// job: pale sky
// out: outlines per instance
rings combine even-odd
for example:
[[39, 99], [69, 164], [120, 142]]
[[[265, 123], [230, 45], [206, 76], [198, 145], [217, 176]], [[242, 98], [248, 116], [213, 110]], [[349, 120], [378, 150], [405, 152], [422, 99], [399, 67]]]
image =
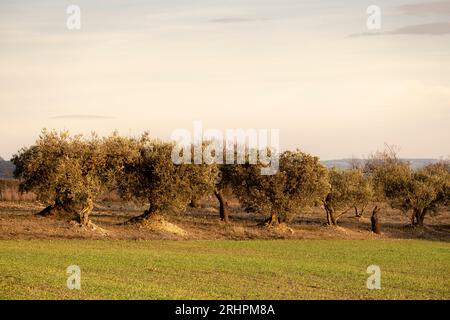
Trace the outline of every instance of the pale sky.
[[[70, 0], [0, 0], [0, 156], [8, 158], [20, 148], [34, 142], [42, 128], [67, 129], [74, 133], [95, 131], [106, 135], [117, 129], [123, 134], [137, 135], [147, 130], [154, 136], [167, 139], [174, 130], [180, 128], [192, 129], [193, 121], [201, 120], [205, 128], [280, 129], [280, 143], [283, 148], [298, 148], [326, 159], [366, 156], [388, 143], [399, 146], [403, 157], [441, 158], [450, 156], [450, 1], [396, 0], [347, 1], [323, 0], [204, 0], [200, 1], [164, 0]], [[374, 34], [366, 28], [367, 6], [375, 4], [382, 9], [381, 30]], [[81, 30], [68, 30], [66, 7], [76, 3], [81, 9]]]

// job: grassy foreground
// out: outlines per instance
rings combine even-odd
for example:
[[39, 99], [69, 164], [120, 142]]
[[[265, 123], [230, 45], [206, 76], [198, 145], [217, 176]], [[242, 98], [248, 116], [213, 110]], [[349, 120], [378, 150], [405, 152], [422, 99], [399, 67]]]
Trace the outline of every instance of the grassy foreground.
[[[423, 299], [450, 299], [450, 243], [417, 241], [323, 240], [237, 241], [98, 241], [62, 240], [54, 241], [9, 241], [0, 241], [0, 299], [7, 299]], [[382, 290], [370, 290], [366, 289], [367, 267], [373, 264], [380, 266], [382, 273]], [[66, 270], [69, 265], [77, 265], [81, 267], [82, 290], [68, 290], [66, 286], [67, 275]]]

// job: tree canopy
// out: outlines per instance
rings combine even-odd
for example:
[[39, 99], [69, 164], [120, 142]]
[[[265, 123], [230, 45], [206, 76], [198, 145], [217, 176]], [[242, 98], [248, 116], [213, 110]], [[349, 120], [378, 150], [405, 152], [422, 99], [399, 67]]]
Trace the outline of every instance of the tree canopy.
[[328, 191], [329, 187], [327, 176], [327, 169], [320, 163], [318, 158], [297, 150], [295, 151], [285, 151], [280, 155], [278, 172], [273, 175], [261, 175], [260, 164], [255, 165], [245, 164], [236, 166], [233, 188], [242, 205], [252, 208], [259, 213], [270, 214], [271, 218], [267, 223], [272, 224], [285, 220], [293, 214], [297, 213], [301, 209], [307, 206], [311, 206], [321, 201]]

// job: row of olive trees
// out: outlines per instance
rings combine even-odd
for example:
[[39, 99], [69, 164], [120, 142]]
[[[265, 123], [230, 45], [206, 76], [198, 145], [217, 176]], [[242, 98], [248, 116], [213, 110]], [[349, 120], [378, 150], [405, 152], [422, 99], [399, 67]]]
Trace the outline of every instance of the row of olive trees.
[[435, 212], [443, 207], [448, 207], [450, 204], [450, 161], [444, 161], [428, 165], [421, 169], [417, 170], [413, 170], [408, 163], [398, 158], [395, 152], [391, 149], [387, 149], [386, 151], [375, 154], [366, 165], [364, 169], [366, 174], [370, 177], [374, 192], [374, 200], [387, 202], [392, 208], [399, 209], [406, 213], [411, 212], [411, 224], [415, 226], [423, 226], [424, 220], [428, 213]]
[[368, 160], [364, 166], [356, 166], [349, 170], [330, 170], [329, 177], [331, 189], [324, 202], [328, 223], [334, 225], [341, 216], [354, 208], [357, 216], [361, 216], [367, 206], [373, 204], [373, 216], [377, 217], [380, 207], [385, 203], [394, 209], [398, 209], [405, 213], [411, 212], [411, 226], [423, 226], [424, 220], [427, 214], [433, 212], [450, 205], [450, 161], [444, 161], [428, 165], [418, 170], [413, 170], [408, 162], [398, 158], [394, 148], [388, 146], [385, 151], [376, 153]]
[[82, 224], [89, 224], [89, 215], [93, 208], [96, 197], [108, 190], [116, 190], [123, 199], [149, 203], [149, 208], [140, 216], [129, 222], [144, 222], [166, 211], [184, 211], [189, 204], [207, 194], [215, 193], [220, 205], [220, 219], [225, 222], [229, 221], [227, 206], [223, 191], [229, 187], [244, 207], [270, 217], [263, 224], [270, 226], [285, 221], [306, 207], [322, 205], [325, 211], [328, 225], [336, 225], [340, 217], [353, 210], [360, 217], [369, 204], [374, 204], [372, 219], [376, 219], [382, 203], [388, 203], [394, 208], [412, 212], [412, 224], [421, 226], [427, 213], [449, 205], [450, 191], [450, 164], [445, 162], [428, 166], [418, 171], [413, 171], [408, 164], [398, 159], [394, 153], [385, 152], [376, 154], [363, 166], [348, 170], [326, 169], [317, 158], [300, 151], [285, 151], [280, 155], [278, 172], [273, 175], [261, 175], [261, 165], [245, 164], [226, 165], [206, 164], [197, 165], [173, 163], [171, 157], [174, 144], [153, 139], [146, 134], [138, 138], [121, 137], [116, 133], [108, 137], [101, 138], [94, 134], [90, 137], [72, 136], [65, 132], [43, 131], [37, 142], [32, 146], [21, 150], [12, 160], [16, 167], [15, 176], [21, 180], [21, 191], [32, 191], [37, 194], [38, 198], [49, 205], [40, 215], [68, 215]]
[[149, 138], [148, 133], [139, 138], [120, 137], [117, 133], [105, 138], [100, 138], [94, 134], [89, 137], [71, 136], [66, 132], [44, 131], [32, 147], [22, 149], [11, 160], [16, 165], [15, 177], [21, 180], [20, 188], [21, 192], [34, 192], [40, 201], [49, 205], [39, 214], [46, 216], [66, 216], [84, 225], [91, 224], [89, 216], [94, 207], [94, 200], [101, 194], [108, 190], [117, 190], [123, 199], [134, 200], [149, 204], [149, 208], [140, 216], [129, 222], [145, 221], [165, 210], [183, 210], [193, 196], [201, 196], [213, 189], [218, 170], [216, 166], [198, 165], [175, 165], [171, 159], [173, 144]]

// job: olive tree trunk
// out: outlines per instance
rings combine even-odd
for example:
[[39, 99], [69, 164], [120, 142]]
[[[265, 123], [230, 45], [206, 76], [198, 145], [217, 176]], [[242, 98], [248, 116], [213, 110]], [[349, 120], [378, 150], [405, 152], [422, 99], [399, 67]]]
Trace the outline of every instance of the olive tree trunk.
[[63, 217], [71, 219], [75, 219], [77, 216], [77, 212], [73, 203], [69, 202], [64, 202], [56, 200], [54, 204], [48, 206], [36, 214], [36, 215], [44, 217]]
[[132, 218], [125, 222], [125, 224], [131, 224], [144, 223], [161, 219], [160, 211], [155, 206], [151, 205], [150, 205], [148, 210], [145, 210], [144, 213], [136, 217]]
[[413, 226], [423, 227], [424, 223], [425, 215], [426, 217], [427, 210], [426, 208], [420, 209], [422, 208], [415, 208], [417, 209], [413, 209], [412, 218], [411, 217], [411, 222]]
[[94, 207], [94, 202], [92, 198], [90, 196], [86, 201], [83, 207], [79, 213], [78, 220], [79, 223], [84, 226], [88, 225], [90, 221], [89, 218], [91, 212], [93, 211]]
[[228, 208], [223, 196], [223, 194], [221, 190], [215, 190], [214, 193], [219, 202], [219, 212], [221, 221], [228, 223], [229, 221], [229, 217]]
[[375, 206], [375, 208], [373, 210], [371, 220], [371, 229], [373, 233], [380, 234], [381, 232], [381, 228], [379, 220], [378, 213], [378, 212], [382, 209], [377, 206]]
[[276, 212], [272, 212], [270, 217], [263, 221], [260, 225], [262, 225], [268, 227], [273, 227], [277, 226], [281, 223], [281, 219]]
[[327, 213], [327, 224], [331, 226], [337, 226], [337, 221], [334, 215], [334, 211], [332, 209], [330, 210], [331, 209], [326, 209]]
[[332, 197], [331, 193], [329, 194], [328, 194], [324, 202], [324, 208], [326, 212], [327, 216], [327, 224], [331, 226], [336, 226], [337, 224], [337, 220], [334, 215], [335, 210], [334, 209], [331, 203], [332, 199]]

